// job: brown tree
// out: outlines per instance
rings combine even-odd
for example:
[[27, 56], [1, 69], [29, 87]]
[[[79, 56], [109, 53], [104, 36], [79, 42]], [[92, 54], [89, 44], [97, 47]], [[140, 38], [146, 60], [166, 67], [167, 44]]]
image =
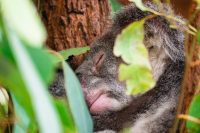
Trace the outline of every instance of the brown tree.
[[[185, 118], [183, 119], [178, 119], [176, 127], [178, 132], [184, 133], [188, 133], [186, 126], [186, 122], [188, 113], [189, 107], [193, 98], [195, 94], [200, 93], [199, 89], [200, 73], [200, 63], [199, 56], [200, 48], [198, 42], [197, 44], [197, 40], [196, 36], [189, 35], [186, 39], [185, 47], [186, 49], [186, 55], [187, 59], [185, 73], [185, 80], [184, 78], [182, 93], [180, 101], [179, 111], [178, 115], [179, 118]], [[187, 6], [188, 9], [190, 9], [188, 13], [188, 16], [191, 23], [196, 29], [199, 29], [200, 27], [200, 12], [198, 11], [197, 10], [197, 3], [193, 1], [190, 5]], [[179, 114], [183, 114], [187, 117], [180, 116]]]
[[[96, 37], [101, 35], [106, 28], [108, 27], [109, 23], [109, 17], [111, 9], [108, 0], [37, 0], [37, 7], [48, 32], [48, 36], [46, 44], [51, 49], [58, 51], [65, 49], [76, 47], [80, 47], [85, 46], [91, 44]], [[72, 64], [76, 67], [82, 60], [84, 56], [80, 56], [74, 59]]]

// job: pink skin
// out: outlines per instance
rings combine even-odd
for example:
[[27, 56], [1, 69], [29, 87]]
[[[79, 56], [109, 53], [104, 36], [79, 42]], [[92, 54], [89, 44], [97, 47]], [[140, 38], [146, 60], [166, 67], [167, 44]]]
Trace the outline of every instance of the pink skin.
[[97, 114], [105, 112], [112, 109], [112, 99], [106, 96], [108, 95], [103, 91], [101, 89], [97, 89], [88, 91], [88, 90], [84, 81], [83, 79], [81, 83], [85, 98], [88, 105], [89, 109], [92, 114]]

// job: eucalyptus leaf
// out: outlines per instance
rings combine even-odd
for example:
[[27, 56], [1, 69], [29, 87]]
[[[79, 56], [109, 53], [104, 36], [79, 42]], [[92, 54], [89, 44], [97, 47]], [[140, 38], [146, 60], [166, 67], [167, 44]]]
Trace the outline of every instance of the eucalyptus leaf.
[[38, 124], [42, 133], [53, 133], [57, 132], [58, 133], [62, 132], [61, 125], [60, 127], [61, 124], [55, 109], [48, 94], [43, 81], [41, 79], [27, 51], [24, 46], [14, 32], [9, 32], [9, 37], [10, 43], [9, 43], [14, 55], [21, 74], [24, 81], [27, 89], [30, 94], [31, 102], [33, 103], [33, 107], [35, 112]]
[[200, 31], [198, 31], [197, 36], [197, 41], [200, 46]]
[[[23, 106], [30, 118], [34, 120], [34, 114], [32, 108], [31, 99], [30, 101], [29, 95], [27, 91], [21, 76], [18, 69], [16, 67], [13, 63], [11, 63], [7, 57], [4, 57], [7, 55], [3, 55], [1, 52], [0, 54], [0, 59], [1, 57], [0, 64], [0, 84], [10, 91], [16, 98], [17, 102], [22, 106]], [[25, 99], [27, 100], [24, 100]]]
[[85, 53], [89, 50], [90, 50], [90, 47], [88, 46], [84, 47], [78, 48], [72, 48], [60, 51], [59, 52], [64, 59], [65, 60], [66, 60], [70, 57], [69, 56], [75, 55], [73, 56], [79, 55]]
[[67, 96], [72, 113], [73, 117], [79, 133], [92, 133], [93, 131], [93, 125], [92, 120], [85, 102], [83, 94], [80, 83], [79, 82], [76, 76], [72, 70], [66, 62], [63, 62], [64, 75], [65, 79], [65, 85], [67, 93]]
[[109, 0], [112, 8], [113, 13], [114, 12], [116, 12], [122, 8], [122, 5], [116, 0]]
[[114, 48], [114, 54], [119, 57], [120, 56], [129, 66], [122, 64], [119, 69], [119, 79], [122, 81], [126, 81], [127, 89], [128, 89], [128, 93], [134, 94], [143, 93], [150, 89], [155, 85], [155, 81], [153, 78], [152, 72], [151, 71], [151, 67], [148, 58], [148, 52], [143, 43], [144, 35], [144, 20], [140, 20], [133, 23], [123, 30], [121, 34], [117, 36], [117, 37]]
[[44, 42], [46, 38], [46, 32], [43, 25], [31, 0], [0, 0], [1, 10], [6, 21], [5, 21], [10, 27], [12, 29], [20, 35], [20, 39], [21, 38], [28, 42], [27, 44], [38, 47], [42, 47], [41, 46]]
[[34, 64], [37, 69], [38, 72], [42, 79], [45, 84], [44, 84], [47, 88], [49, 85], [53, 80], [55, 76], [55, 69], [58, 64], [57, 63], [55, 60], [57, 60], [57, 58], [51, 54], [47, 52], [47, 50], [46, 49], [36, 48], [28, 46], [25, 47], [32, 60]]
[[144, 66], [136, 65], [129, 65], [121, 64], [119, 68], [119, 80], [124, 81], [126, 81], [126, 83], [129, 95], [130, 94], [134, 94], [134, 95], [146, 92], [154, 86], [155, 86], [155, 82], [152, 75], [151, 70]]
[[[200, 94], [199, 94], [195, 96], [194, 96], [191, 104], [189, 108], [189, 115], [198, 119], [200, 119]], [[186, 125], [188, 129], [191, 133], [199, 133], [200, 131], [200, 124], [198, 123], [196, 123], [192, 121], [188, 120], [186, 124]]]
[[29, 118], [25, 111], [23, 107], [21, 107], [19, 103], [17, 101], [15, 96], [13, 95], [11, 95], [13, 101], [14, 109], [15, 107], [15, 112], [17, 116], [16, 117], [16, 121], [15, 123], [13, 132], [15, 133], [19, 133], [19, 132], [23, 133], [24, 131], [24, 133], [28, 130], [28, 126], [30, 122], [30, 116]]
[[68, 104], [67, 104], [65, 99], [55, 99], [54, 101], [59, 115], [62, 122], [62, 125], [64, 129], [64, 132], [75, 133], [77, 132], [75, 126], [75, 125], [71, 112], [70, 112]]
[[143, 44], [144, 34], [144, 30], [143, 26], [144, 24], [144, 20], [139, 20], [141, 21], [137, 21], [131, 24], [126, 28], [124, 29], [120, 35], [118, 35], [115, 43], [114, 50], [114, 54], [119, 57], [120, 55], [124, 61], [129, 64], [133, 64], [131, 63], [137, 64], [144, 65], [150, 68], [150, 65], [148, 59], [148, 53], [144, 45]]

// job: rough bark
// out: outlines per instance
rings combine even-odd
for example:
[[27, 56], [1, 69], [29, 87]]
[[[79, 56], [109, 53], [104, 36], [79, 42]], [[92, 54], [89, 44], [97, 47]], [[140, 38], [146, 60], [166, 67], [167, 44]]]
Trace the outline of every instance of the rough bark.
[[[197, 91], [196, 91], [199, 84], [200, 78], [200, 72], [199, 53], [200, 51], [199, 44], [197, 44], [196, 37], [191, 35], [189, 35], [186, 41], [186, 46], [185, 44], [186, 51], [186, 55], [187, 59], [185, 73], [185, 79], [184, 79], [181, 98], [179, 110], [179, 114], [188, 114], [188, 110], [191, 103], [192, 99]], [[179, 119], [178, 123], [177, 132], [186, 133], [188, 133], [186, 126], [186, 120], [181, 120]], [[196, 17], [192, 20], [191, 24], [198, 29], [200, 28], [200, 12], [196, 12]], [[194, 1], [193, 3], [191, 3], [190, 7], [187, 8], [190, 9], [190, 10], [188, 14], [190, 14], [190, 20], [193, 13], [194, 14], [197, 5]]]
[[[110, 7], [108, 0], [38, 0], [37, 3], [38, 9], [42, 17], [42, 19], [46, 27], [48, 33], [48, 37], [46, 43], [47, 46], [52, 49], [58, 51], [65, 49], [76, 47], [80, 47], [85, 46], [91, 44], [95, 38], [103, 33], [109, 23]], [[76, 67], [76, 66], [80, 64], [80, 63], [83, 58], [83, 56], [79, 56], [78, 58], [74, 59], [72, 64]]]

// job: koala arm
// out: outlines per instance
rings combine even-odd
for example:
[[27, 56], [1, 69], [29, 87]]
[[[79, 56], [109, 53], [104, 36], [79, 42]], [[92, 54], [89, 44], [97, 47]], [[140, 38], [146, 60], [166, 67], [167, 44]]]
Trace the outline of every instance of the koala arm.
[[154, 107], [150, 110], [146, 111], [143, 115], [142, 113], [135, 122], [132, 128], [131, 127], [131, 132], [138, 133], [167, 133], [169, 129], [173, 123], [173, 122], [175, 115], [175, 105], [171, 102], [167, 101], [169, 102], [162, 103], [159, 108], [154, 108]]

